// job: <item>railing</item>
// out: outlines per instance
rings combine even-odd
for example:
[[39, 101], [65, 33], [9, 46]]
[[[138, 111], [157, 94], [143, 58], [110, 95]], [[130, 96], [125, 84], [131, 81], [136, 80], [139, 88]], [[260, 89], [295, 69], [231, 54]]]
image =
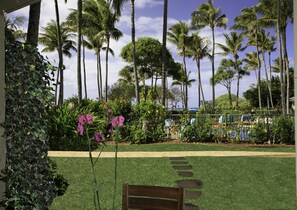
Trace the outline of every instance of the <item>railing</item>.
[[[226, 141], [230, 142], [239, 141], [250, 141], [269, 142], [274, 142], [274, 137], [271, 131], [271, 126], [274, 120], [274, 118], [280, 116], [279, 114], [198, 114], [200, 115], [192, 114], [173, 114], [169, 116], [170, 122], [165, 126], [167, 135], [168, 138], [175, 139], [179, 139], [183, 137], [182, 133], [185, 126], [197, 126], [200, 130], [199, 124], [203, 123], [208, 125], [209, 133], [214, 137], [214, 141], [219, 142]], [[261, 123], [261, 129], [263, 130], [258, 129]], [[293, 117], [293, 115], [288, 115], [288, 117]], [[254, 139], [256, 135], [258, 139]]]

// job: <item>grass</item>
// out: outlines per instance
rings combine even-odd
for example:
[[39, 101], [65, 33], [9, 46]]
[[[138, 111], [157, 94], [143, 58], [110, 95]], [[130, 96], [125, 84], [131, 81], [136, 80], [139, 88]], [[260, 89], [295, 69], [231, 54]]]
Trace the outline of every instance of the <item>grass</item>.
[[[295, 190], [295, 158], [289, 158], [247, 157], [187, 157], [187, 161], [193, 166], [194, 179], [200, 179], [203, 183], [203, 187], [199, 189], [202, 193], [201, 198], [186, 201], [197, 205], [200, 209], [215, 210], [233, 209], [240, 210], [287, 209], [297, 209]], [[132, 184], [141, 184], [171, 186], [176, 186], [175, 181], [182, 179], [177, 174], [176, 170], [172, 168], [169, 158], [120, 158], [118, 161], [119, 167], [118, 169], [119, 173], [117, 190], [116, 209], [121, 209], [121, 187], [124, 182]], [[64, 196], [55, 198], [50, 210], [70, 210], [93, 209], [90, 164], [88, 158], [53, 158], [57, 163], [59, 173], [63, 174], [70, 184], [69, 188]], [[113, 166], [114, 160], [108, 158], [99, 160], [97, 167], [97, 174], [100, 185], [102, 206], [102, 210], [110, 210], [112, 205]]]
[[[212, 144], [190, 143], [154, 143], [152, 144], [144, 144], [140, 145], [134, 144], [130, 145], [126, 144], [119, 144], [119, 151], [254, 151], [275, 152], [295, 152], [295, 145], [266, 145], [244, 144], [239, 145], [231, 144]], [[114, 147], [109, 145], [104, 148], [104, 151], [114, 151]]]

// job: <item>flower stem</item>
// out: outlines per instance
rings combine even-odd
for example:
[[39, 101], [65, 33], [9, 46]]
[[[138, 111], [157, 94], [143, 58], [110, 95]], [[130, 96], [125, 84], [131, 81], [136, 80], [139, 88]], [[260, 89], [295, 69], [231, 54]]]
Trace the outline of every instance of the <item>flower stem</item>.
[[91, 139], [89, 137], [88, 130], [86, 127], [86, 135], [88, 140], [89, 152], [89, 156], [91, 164], [92, 173], [93, 177], [94, 191], [94, 202], [95, 208], [96, 210], [100, 210], [100, 204], [99, 191], [98, 184], [96, 178], [95, 171], [95, 167], [94, 169], [95, 164], [93, 160], [92, 154]]
[[114, 185], [113, 200], [113, 207], [112, 209], [114, 210], [115, 208], [115, 200], [116, 194], [117, 178], [117, 161], [118, 145], [118, 131], [119, 133], [118, 129], [120, 128], [116, 127], [116, 139], [115, 144], [116, 142], [115, 147], [115, 161], [114, 176]]

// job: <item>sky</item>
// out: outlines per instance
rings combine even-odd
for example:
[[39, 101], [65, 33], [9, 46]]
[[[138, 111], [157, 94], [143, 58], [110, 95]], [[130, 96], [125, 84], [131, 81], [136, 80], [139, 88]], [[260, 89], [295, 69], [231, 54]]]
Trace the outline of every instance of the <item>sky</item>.
[[[135, 0], [135, 12], [136, 38], [139, 37], [149, 36], [157, 39], [162, 43], [163, 13], [163, 0]], [[123, 36], [117, 41], [111, 41], [111, 47], [115, 53], [115, 57], [109, 56], [109, 86], [117, 81], [118, 77], [118, 73], [126, 64], [119, 55], [122, 48], [126, 45], [131, 42], [131, 33], [130, 0], [123, 7], [122, 15], [116, 27], [123, 32]], [[228, 20], [227, 29], [217, 28], [215, 33], [216, 43], [224, 44], [224, 33], [231, 33], [228, 29], [233, 23], [233, 19], [240, 14], [241, 9], [255, 5], [259, 0], [214, 0], [215, 8], [220, 7], [222, 14], [226, 14]], [[180, 21], [191, 23], [191, 13], [197, 9], [201, 3], [205, 2], [205, 0], [168, 0], [168, 29], [174, 24]], [[72, 58], [65, 58], [64, 61], [66, 67], [64, 84], [65, 90], [65, 98], [71, 97], [77, 94], [76, 63], [76, 53], [73, 53]], [[88, 87], [88, 97], [93, 98], [97, 98], [96, 71], [96, 57], [93, 51], [86, 51], [86, 58], [87, 77]], [[212, 100], [211, 89], [209, 82], [211, 75], [211, 61], [206, 58], [201, 61], [202, 80], [204, 93], [206, 100]], [[55, 20], [54, 0], [43, 0], [41, 9], [40, 32], [51, 19]], [[67, 5], [63, 0], [59, 0], [60, 17], [63, 22], [69, 13], [69, 9], [77, 9], [77, 0], [68, 0]], [[290, 66], [293, 66], [293, 25], [289, 25], [287, 33], [288, 51]], [[256, 83], [255, 74], [251, 71], [251, 75], [243, 78], [240, 82], [240, 97], [242, 97], [242, 93], [249, 88], [251, 84]], [[197, 81], [189, 89], [189, 107], [198, 107], [198, 98]], [[197, 68], [195, 62], [191, 59], [187, 59], [187, 69], [190, 74], [190, 79], [197, 79]], [[29, 7], [27, 7], [9, 14], [9, 17], [24, 16], [28, 19]], [[182, 62], [182, 57], [178, 56], [176, 47], [167, 41], [167, 47], [170, 51], [177, 62]], [[42, 53], [54, 65], [58, 66], [58, 57], [56, 51], [51, 53]], [[227, 93], [226, 88], [221, 85], [215, 85], [216, 97]], [[200, 36], [211, 39], [211, 32], [209, 28], [198, 30]], [[227, 58], [219, 55], [215, 57], [215, 69], [219, 66], [221, 59]], [[232, 93], [236, 95], [236, 86], [235, 81], [232, 85]], [[103, 72], [105, 67], [104, 54], [102, 62]], [[106, 76], [103, 73], [103, 82]], [[43, 46], [38, 46], [41, 51]], [[242, 53], [240, 58], [245, 57]], [[216, 48], [216, 53], [220, 52]], [[26, 27], [27, 23], [23, 25]]]

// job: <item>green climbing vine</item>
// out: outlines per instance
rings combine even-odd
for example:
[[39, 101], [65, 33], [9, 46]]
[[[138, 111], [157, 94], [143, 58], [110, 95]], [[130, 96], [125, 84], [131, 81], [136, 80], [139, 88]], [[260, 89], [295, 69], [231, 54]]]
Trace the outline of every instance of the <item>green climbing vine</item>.
[[38, 52], [38, 50], [28, 45], [16, 42], [6, 42], [6, 49], [5, 59], [6, 67], [6, 117], [4, 125], [7, 142], [7, 153], [6, 168], [2, 173], [1, 177], [6, 183], [6, 200], [1, 203], [8, 209], [48, 209], [54, 197], [64, 193], [68, 184], [62, 176], [55, 173], [55, 163], [49, 159], [47, 155], [48, 147], [48, 136], [47, 132], [48, 122], [48, 111], [53, 98], [49, 84], [51, 79], [48, 69], [50, 65]]

